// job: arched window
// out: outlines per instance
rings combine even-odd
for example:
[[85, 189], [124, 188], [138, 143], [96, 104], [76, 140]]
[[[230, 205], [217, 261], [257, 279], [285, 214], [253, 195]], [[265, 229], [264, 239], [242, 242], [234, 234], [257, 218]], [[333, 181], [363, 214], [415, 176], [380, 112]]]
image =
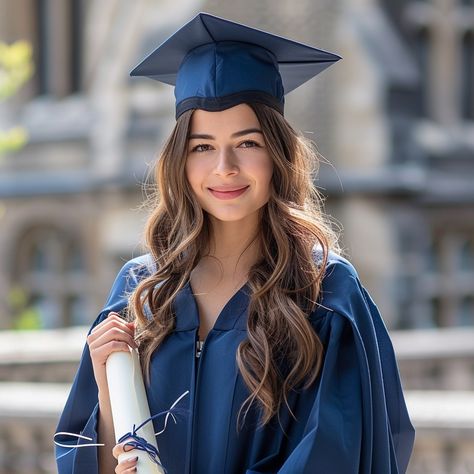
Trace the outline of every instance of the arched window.
[[85, 325], [90, 323], [90, 315], [86, 272], [83, 251], [79, 241], [72, 235], [55, 227], [42, 225], [29, 228], [22, 233], [17, 242], [17, 255], [15, 261], [14, 286], [26, 295], [27, 307], [29, 311], [33, 311], [39, 316], [40, 326], [44, 328], [64, 327], [74, 325]]

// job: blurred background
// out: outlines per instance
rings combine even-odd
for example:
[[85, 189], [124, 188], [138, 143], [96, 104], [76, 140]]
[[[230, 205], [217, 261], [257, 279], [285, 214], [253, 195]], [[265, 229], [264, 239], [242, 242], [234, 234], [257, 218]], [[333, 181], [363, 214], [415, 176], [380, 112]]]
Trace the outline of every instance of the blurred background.
[[344, 59], [286, 97], [286, 118], [315, 142], [326, 160], [315, 183], [326, 197], [326, 210], [343, 228], [342, 245], [384, 317], [395, 346], [409, 410], [417, 431], [409, 474], [474, 474], [474, 0], [248, 0], [232, 1], [163, 0], [0, 0], [0, 473], [55, 473], [52, 437], [82, 350], [88, 327], [100, 311], [117, 272], [125, 261], [143, 253], [142, 230], [147, 214], [138, 208], [145, 197], [142, 184], [174, 122], [173, 88], [145, 79], [130, 78], [127, 73], [147, 54], [199, 11], [205, 11], [333, 51]]

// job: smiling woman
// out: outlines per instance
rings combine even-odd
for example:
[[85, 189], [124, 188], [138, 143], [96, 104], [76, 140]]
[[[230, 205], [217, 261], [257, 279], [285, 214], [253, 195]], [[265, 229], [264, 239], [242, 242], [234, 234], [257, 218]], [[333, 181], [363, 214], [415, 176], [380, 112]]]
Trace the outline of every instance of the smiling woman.
[[[115, 441], [109, 401], [104, 365], [110, 353], [138, 346], [151, 414], [159, 415], [189, 389], [187, 415], [165, 429], [156, 417], [153, 421], [161, 460], [168, 474], [330, 474], [404, 474], [413, 445], [414, 433], [406, 409], [394, 353], [383, 319], [352, 264], [340, 254], [338, 239], [322, 209], [322, 199], [311, 181], [319, 163], [313, 145], [289, 124], [283, 114], [284, 95], [340, 58], [336, 55], [201, 12], [134, 69], [133, 73], [176, 84], [176, 123], [155, 165], [156, 192], [145, 231], [149, 253], [126, 263], [118, 275], [104, 309], [95, 321], [57, 431], [79, 433], [92, 441], [86, 449], [57, 449], [59, 473], [135, 472], [137, 461], [114, 461], [129, 445]], [[123, 321], [116, 313], [126, 308], [130, 321]]]

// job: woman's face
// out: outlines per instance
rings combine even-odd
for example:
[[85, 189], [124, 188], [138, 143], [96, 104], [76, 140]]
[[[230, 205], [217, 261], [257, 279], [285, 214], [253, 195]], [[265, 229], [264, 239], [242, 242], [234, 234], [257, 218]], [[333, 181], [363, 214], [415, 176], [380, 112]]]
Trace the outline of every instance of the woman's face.
[[266, 146], [257, 117], [251, 108], [244, 103], [222, 111], [210, 112], [199, 109], [194, 111], [191, 120], [191, 130], [188, 142], [188, 149], [186, 163], [186, 176], [195, 195], [202, 208], [217, 219], [224, 221], [236, 221], [241, 220], [255, 213], [268, 202], [270, 194], [270, 185], [273, 169], [273, 163]]

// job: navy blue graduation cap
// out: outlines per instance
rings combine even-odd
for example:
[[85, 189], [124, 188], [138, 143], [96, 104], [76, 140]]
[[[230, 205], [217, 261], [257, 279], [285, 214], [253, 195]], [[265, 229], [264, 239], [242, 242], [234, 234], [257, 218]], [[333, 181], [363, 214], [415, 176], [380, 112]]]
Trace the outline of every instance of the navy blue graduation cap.
[[199, 13], [159, 46], [131, 71], [130, 76], [144, 76], [175, 86], [176, 108], [176, 119], [186, 110], [198, 108], [210, 111], [222, 110], [244, 102], [254, 101], [264, 103], [284, 114], [284, 95], [298, 87], [340, 59], [338, 55], [260, 30], [205, 13]]

